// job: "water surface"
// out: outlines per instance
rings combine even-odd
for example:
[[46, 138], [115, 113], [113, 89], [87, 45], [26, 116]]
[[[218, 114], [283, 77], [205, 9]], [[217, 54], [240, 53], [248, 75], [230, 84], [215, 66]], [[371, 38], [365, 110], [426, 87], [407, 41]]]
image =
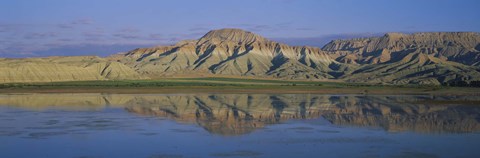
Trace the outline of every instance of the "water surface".
[[407, 95], [388, 96], [378, 95], [329, 95], [307, 94], [119, 94], [2, 94], [0, 98], [0, 157], [146, 157], [313, 157], [480, 157], [480, 122], [480, 98], [473, 96], [451, 96]]

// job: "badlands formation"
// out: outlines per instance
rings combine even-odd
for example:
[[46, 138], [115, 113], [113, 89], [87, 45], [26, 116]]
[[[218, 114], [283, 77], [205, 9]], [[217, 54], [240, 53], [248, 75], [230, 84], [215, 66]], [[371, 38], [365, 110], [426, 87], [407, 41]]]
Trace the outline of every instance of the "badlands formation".
[[140, 48], [124, 53], [116, 54], [105, 58], [86, 56], [13, 59], [0, 59], [0, 83], [27, 82], [75, 81], [86, 80], [117, 80], [156, 79], [170, 77], [235, 77], [264, 78], [294, 80], [305, 80], [334, 81], [389, 84], [440, 84], [450, 82], [463, 81], [467, 82], [480, 80], [480, 34], [471, 32], [441, 32], [406, 34], [398, 33], [388, 33], [381, 37], [363, 38], [344, 40], [333, 40], [322, 48], [303, 46], [291, 46], [273, 41], [256, 34], [238, 29], [221, 29], [211, 31], [197, 40], [186, 40], [170, 46], [162, 46], [147, 48]]

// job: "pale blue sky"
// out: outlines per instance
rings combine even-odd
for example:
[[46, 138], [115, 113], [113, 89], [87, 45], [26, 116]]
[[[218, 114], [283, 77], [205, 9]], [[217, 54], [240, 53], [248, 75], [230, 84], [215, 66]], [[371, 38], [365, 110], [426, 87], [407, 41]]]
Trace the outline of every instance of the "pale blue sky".
[[480, 32], [480, 1], [474, 0], [239, 0], [235, 1], [231, 0], [0, 0], [0, 57], [22, 57], [60, 55], [105, 55], [120, 51], [125, 51], [137, 47], [172, 44], [179, 40], [199, 38], [209, 30], [223, 28], [239, 28], [254, 32], [269, 38], [296, 45], [307, 45], [322, 46], [327, 41], [334, 38], [345, 38], [349, 37], [378, 35], [387, 32], [462, 31]]

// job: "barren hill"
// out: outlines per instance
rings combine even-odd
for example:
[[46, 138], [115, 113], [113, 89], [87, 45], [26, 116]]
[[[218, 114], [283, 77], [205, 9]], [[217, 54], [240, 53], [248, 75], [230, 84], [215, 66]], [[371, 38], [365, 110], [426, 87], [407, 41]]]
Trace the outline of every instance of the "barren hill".
[[268, 40], [258, 35], [238, 29], [224, 29], [211, 31], [198, 40], [182, 41], [173, 46], [169, 46], [137, 49], [124, 54], [115, 55], [109, 58], [133, 67], [138, 73], [154, 78], [188, 75], [192, 76], [203, 75], [249, 76], [278, 78], [289, 79], [328, 79], [335, 78], [328, 73], [336, 70], [329, 67], [332, 64], [339, 64], [326, 53], [318, 48], [310, 47], [294, 47]]
[[81, 56], [77, 57], [60, 57], [38, 58], [14, 59], [0, 59], [0, 83], [19, 82], [43, 82], [66, 81], [95, 80], [111, 80], [134, 79], [145, 79], [147, 78], [140, 75], [132, 69], [120, 63], [107, 60], [99, 57], [89, 56]]
[[411, 34], [389, 33], [381, 37], [346, 40], [336, 40], [331, 42], [324, 46], [322, 50], [327, 51], [336, 61], [356, 65], [360, 65], [358, 69], [347, 75], [341, 76], [348, 81], [357, 82], [392, 83], [397, 84], [413, 83], [418, 84], [439, 84], [443, 82], [460, 81], [480, 80], [479, 66], [480, 58], [480, 50], [478, 50], [480, 43], [480, 36], [478, 33], [462, 32], [441, 32], [439, 33], [419, 33]]
[[387, 33], [382, 37], [366, 38], [347, 40], [334, 40], [323, 47], [322, 50], [327, 51], [336, 56], [339, 61], [350, 63], [365, 64], [371, 64], [393, 62], [401, 60], [404, 57], [411, 53], [423, 53], [445, 60], [457, 62], [467, 65], [479, 66], [480, 62], [480, 36], [478, 33], [466, 32], [439, 32], [435, 33], [417, 33], [413, 34], [391, 33]]
[[61, 57], [18, 59], [0, 59], [0, 82], [39, 82], [85, 80], [136, 79], [155, 79], [167, 77], [190, 77], [217, 76], [269, 78], [304, 80], [336, 80], [350, 82], [359, 82], [393, 84], [438, 84], [457, 81], [468, 81], [480, 80], [480, 37], [479, 33], [461, 32], [442, 32], [409, 34], [395, 33], [388, 33], [381, 37], [365, 38], [346, 40], [333, 40], [322, 48], [302, 46], [292, 46], [272, 41], [254, 33], [238, 29], [221, 29], [210, 31], [199, 39], [182, 41], [170, 46], [161, 46], [149, 48], [140, 48], [124, 53], [116, 54], [106, 58], [92, 57]]

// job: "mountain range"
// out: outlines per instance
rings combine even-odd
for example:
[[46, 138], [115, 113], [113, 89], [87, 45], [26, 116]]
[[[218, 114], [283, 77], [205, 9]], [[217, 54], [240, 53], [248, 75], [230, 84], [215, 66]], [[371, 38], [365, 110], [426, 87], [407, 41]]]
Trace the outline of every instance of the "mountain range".
[[185, 40], [169, 46], [159, 46], [148, 48], [140, 48], [123, 53], [112, 55], [104, 58], [91, 56], [57, 57], [13, 59], [0, 58], [0, 83], [17, 82], [42, 82], [88, 80], [156, 79], [170, 77], [240, 77], [294, 80], [309, 80], [354, 82], [384, 84], [429, 84], [438, 85], [443, 83], [463, 81], [467, 82], [480, 80], [480, 34], [473, 32], [437, 32], [406, 34], [400, 33], [388, 33], [381, 37], [361, 38], [345, 40], [333, 40], [322, 48], [305, 46], [291, 46], [273, 41], [251, 32], [238, 29], [222, 29], [210, 31], [198, 40]]

